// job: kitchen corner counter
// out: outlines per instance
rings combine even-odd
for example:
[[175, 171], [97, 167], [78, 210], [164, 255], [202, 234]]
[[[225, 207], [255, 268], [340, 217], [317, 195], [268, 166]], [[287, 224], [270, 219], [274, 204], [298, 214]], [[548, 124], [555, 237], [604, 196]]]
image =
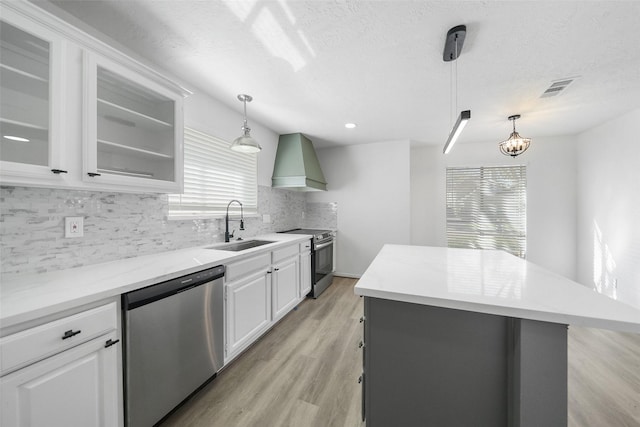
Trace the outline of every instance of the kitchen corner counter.
[[563, 324], [608, 329], [640, 334], [640, 310], [609, 298], [535, 264], [501, 251], [458, 249], [439, 247], [385, 245], [356, 285], [354, 290], [357, 295], [418, 304]]
[[273, 243], [237, 252], [226, 251], [207, 248], [216, 244], [178, 250], [113, 261], [70, 269], [38, 274], [3, 276], [0, 285], [0, 327], [5, 328], [111, 297], [218, 265], [224, 264], [265, 251], [269, 251], [287, 244], [305, 241], [312, 236], [273, 233], [254, 237], [246, 240], [269, 240]]

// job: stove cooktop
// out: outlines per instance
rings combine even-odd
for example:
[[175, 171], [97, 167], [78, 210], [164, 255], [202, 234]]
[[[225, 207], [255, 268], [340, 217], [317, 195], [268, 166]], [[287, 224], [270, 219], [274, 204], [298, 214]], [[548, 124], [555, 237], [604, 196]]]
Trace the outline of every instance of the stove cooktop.
[[291, 230], [283, 231], [279, 233], [296, 234], [306, 234], [313, 235], [315, 241], [324, 240], [332, 236], [332, 230], [318, 229], [308, 229], [299, 228]]

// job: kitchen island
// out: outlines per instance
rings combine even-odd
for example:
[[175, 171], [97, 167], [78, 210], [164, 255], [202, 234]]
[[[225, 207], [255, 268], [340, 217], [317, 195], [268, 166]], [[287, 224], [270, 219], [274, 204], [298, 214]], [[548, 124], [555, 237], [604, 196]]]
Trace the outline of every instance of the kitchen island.
[[391, 425], [422, 425], [565, 426], [567, 422], [567, 325], [574, 325], [640, 333], [640, 310], [601, 295], [579, 284], [505, 252], [431, 247], [385, 245], [355, 287], [355, 293], [365, 297], [365, 323], [363, 391], [363, 407], [368, 427]]

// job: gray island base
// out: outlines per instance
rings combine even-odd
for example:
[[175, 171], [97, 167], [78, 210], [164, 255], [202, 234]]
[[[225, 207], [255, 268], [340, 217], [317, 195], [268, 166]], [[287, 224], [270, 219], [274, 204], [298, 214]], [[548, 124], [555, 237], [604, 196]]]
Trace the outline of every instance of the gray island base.
[[567, 325], [602, 328], [640, 334], [640, 310], [609, 298], [573, 281], [530, 262], [501, 251], [386, 244], [381, 250], [355, 286], [354, 293], [365, 298], [363, 373], [363, 412], [368, 427], [413, 426], [459, 427], [559, 427], [567, 425]]
[[365, 327], [363, 403], [368, 427], [400, 426], [508, 426], [512, 427], [537, 426], [567, 426], [567, 325], [369, 297], [365, 297]]

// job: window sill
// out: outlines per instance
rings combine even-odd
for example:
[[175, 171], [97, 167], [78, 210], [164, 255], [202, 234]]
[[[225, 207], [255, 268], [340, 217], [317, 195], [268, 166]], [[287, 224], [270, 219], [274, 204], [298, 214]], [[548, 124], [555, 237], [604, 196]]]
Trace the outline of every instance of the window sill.
[[[224, 220], [225, 214], [216, 213], [214, 214], [171, 214], [167, 215], [166, 219], [170, 221], [198, 220]], [[249, 214], [243, 214], [244, 219], [251, 218], [258, 218], [261, 216], [256, 213]], [[235, 212], [230, 215], [231, 219], [235, 220], [241, 215]]]

